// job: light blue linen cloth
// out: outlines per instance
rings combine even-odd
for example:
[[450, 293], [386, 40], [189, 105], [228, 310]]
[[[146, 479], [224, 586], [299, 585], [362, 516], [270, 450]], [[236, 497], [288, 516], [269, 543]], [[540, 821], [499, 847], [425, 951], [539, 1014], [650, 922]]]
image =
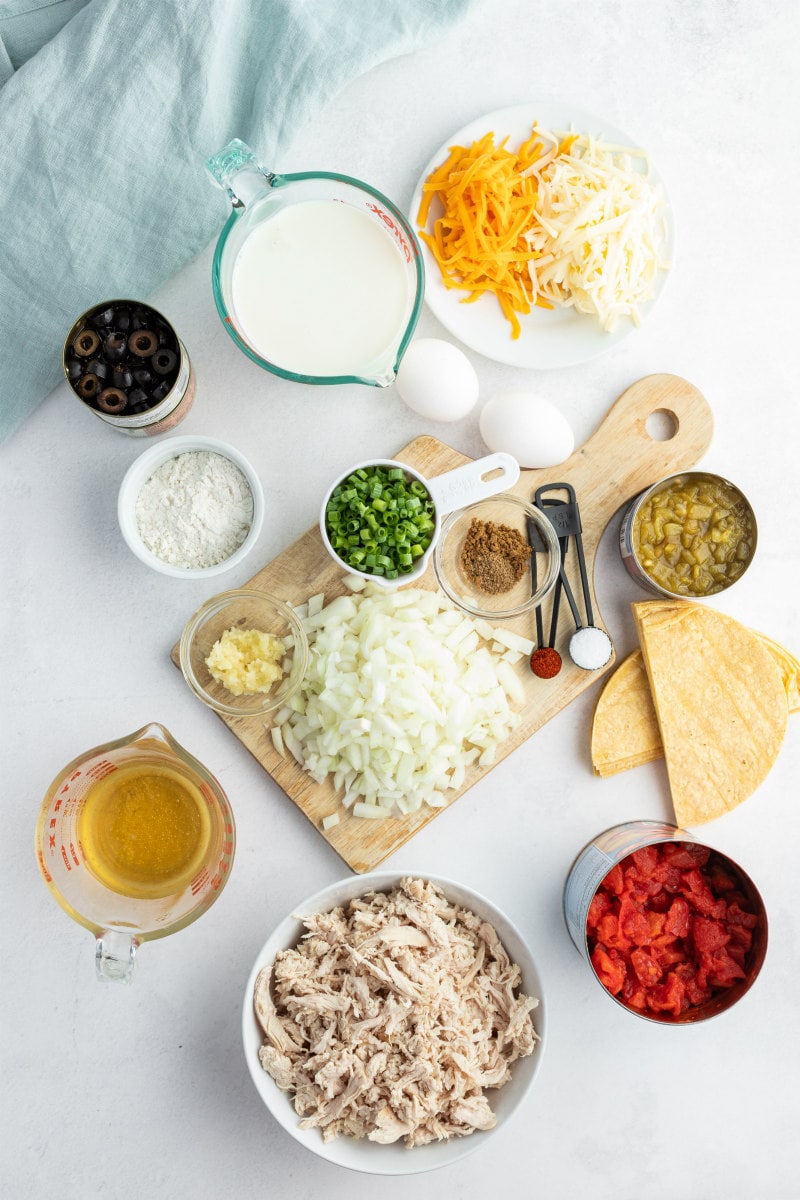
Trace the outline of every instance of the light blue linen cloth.
[[63, 376], [60, 359], [64, 338], [74, 320], [90, 305], [119, 296], [143, 299], [213, 239], [224, 220], [219, 196], [204, 170], [204, 160], [238, 135], [268, 164], [277, 162], [294, 135], [347, 81], [385, 60], [412, 51], [442, 35], [479, 0], [90, 0], [62, 0], [58, 5], [8, 0], [0, 5], [0, 141], [4, 160], [0, 178], [0, 442], [9, 435]]

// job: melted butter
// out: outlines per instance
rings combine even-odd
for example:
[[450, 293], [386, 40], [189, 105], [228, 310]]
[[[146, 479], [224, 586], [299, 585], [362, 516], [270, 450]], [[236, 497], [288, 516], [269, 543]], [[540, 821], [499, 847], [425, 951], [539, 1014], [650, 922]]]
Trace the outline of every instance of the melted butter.
[[88, 869], [106, 887], [120, 894], [140, 898], [160, 898], [174, 895], [185, 888], [205, 861], [211, 837], [211, 822], [208, 806], [199, 788], [177, 770], [163, 764], [148, 762], [124, 766], [93, 785], [87, 793], [79, 819], [78, 832]]

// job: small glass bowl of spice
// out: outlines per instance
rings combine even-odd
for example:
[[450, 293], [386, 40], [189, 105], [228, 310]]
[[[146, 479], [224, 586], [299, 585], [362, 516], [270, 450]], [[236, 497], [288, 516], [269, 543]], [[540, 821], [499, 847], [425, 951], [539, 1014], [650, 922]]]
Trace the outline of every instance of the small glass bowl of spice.
[[559, 573], [560, 557], [558, 538], [552, 524], [540, 510], [512, 493], [501, 493], [468, 506], [446, 517], [434, 552], [433, 565], [439, 586], [454, 603], [473, 616], [499, 620], [520, 615], [539, 605], [555, 585]]
[[263, 490], [256, 472], [246, 458], [234, 447], [210, 437], [186, 436], [169, 438], [148, 449], [133, 462], [122, 482], [118, 498], [118, 521], [126, 544], [141, 561], [159, 572], [178, 578], [203, 578], [224, 572], [241, 562], [256, 542], [263, 522], [264, 510]]
[[289, 605], [271, 594], [251, 588], [228, 590], [211, 598], [187, 622], [179, 643], [179, 661], [184, 678], [194, 693], [207, 705], [223, 716], [240, 717], [262, 717], [284, 705], [300, 686], [308, 664], [308, 640], [299, 618]]
[[721, 476], [707, 472], [697, 471], [678, 474], [655, 483], [630, 504], [623, 518], [620, 530], [620, 551], [628, 573], [647, 590], [657, 595], [681, 598], [703, 598], [724, 591], [743, 575], [753, 558], [757, 541], [757, 524], [751, 505], [737, 486]]

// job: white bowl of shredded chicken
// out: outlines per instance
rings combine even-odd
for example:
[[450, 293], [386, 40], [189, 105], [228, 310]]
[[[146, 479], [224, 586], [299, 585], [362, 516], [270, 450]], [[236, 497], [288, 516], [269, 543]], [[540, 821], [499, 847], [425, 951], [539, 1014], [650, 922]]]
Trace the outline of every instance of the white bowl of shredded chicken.
[[272, 1115], [303, 1146], [330, 1162], [366, 1173], [390, 1175], [418, 1173], [449, 1164], [478, 1148], [520, 1107], [540, 1067], [545, 1036], [545, 1010], [539, 973], [519, 931], [489, 900], [459, 883], [438, 877], [379, 872], [336, 882], [299, 905], [274, 931], [258, 955], [246, 987], [243, 1009], [243, 1038], [246, 1061], [256, 1089]]

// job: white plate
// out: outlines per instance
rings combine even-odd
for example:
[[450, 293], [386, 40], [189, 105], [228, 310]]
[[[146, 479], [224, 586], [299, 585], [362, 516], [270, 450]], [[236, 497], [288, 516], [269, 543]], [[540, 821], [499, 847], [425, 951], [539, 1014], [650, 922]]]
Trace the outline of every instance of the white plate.
[[[512, 339], [510, 327], [493, 295], [487, 294], [472, 303], [463, 303], [464, 292], [444, 287], [437, 263], [425, 244], [421, 243], [426, 272], [425, 302], [446, 329], [468, 347], [495, 361], [522, 367], [545, 369], [569, 366], [589, 360], [623, 341], [636, 327], [630, 319], [622, 319], [613, 333], [604, 332], [594, 317], [565, 308], [550, 311], [539, 308], [519, 317], [522, 329], [519, 339]], [[424, 181], [447, 157], [452, 144], [468, 145], [492, 130], [497, 143], [507, 136], [513, 150], [529, 136], [534, 121], [544, 130], [584, 132], [633, 149], [647, 149], [603, 119], [571, 105], [549, 98], [485, 114], [456, 132], [433, 155], [423, 171], [411, 201], [410, 218], [415, 230]], [[675, 226], [664, 183], [651, 164], [651, 179], [661, 186], [666, 204], [667, 224], [666, 260], [674, 260]], [[640, 311], [644, 320], [663, 290], [669, 271], [658, 272], [655, 295]], [[427, 227], [429, 233], [442, 210], [437, 198], [431, 205]]]
[[[521, 967], [521, 992], [538, 997], [540, 1003], [531, 1016], [540, 1039], [532, 1055], [517, 1060], [511, 1067], [511, 1079], [501, 1088], [488, 1090], [489, 1102], [497, 1119], [496, 1128], [409, 1149], [402, 1142], [384, 1145], [343, 1135], [325, 1143], [319, 1128], [300, 1130], [299, 1119], [288, 1093], [282, 1092], [262, 1067], [257, 1054], [264, 1038], [253, 1009], [254, 986], [261, 969], [272, 964], [278, 951], [296, 946], [306, 931], [298, 915], [287, 916], [273, 932], [257, 956], [244, 992], [242, 1016], [243, 1046], [249, 1072], [262, 1101], [282, 1127], [306, 1149], [328, 1161], [350, 1169], [376, 1175], [402, 1175], [424, 1172], [448, 1165], [487, 1144], [519, 1108], [531, 1088], [540, 1067], [546, 1041], [546, 1010], [540, 974], [520, 932], [507, 916], [482, 895], [454, 881], [425, 873], [417, 874], [438, 886], [450, 901], [469, 909], [493, 925], [510, 958]], [[385, 871], [350, 877], [327, 887], [291, 910], [295, 914], [326, 912], [370, 891], [388, 891], [413, 872]]]

